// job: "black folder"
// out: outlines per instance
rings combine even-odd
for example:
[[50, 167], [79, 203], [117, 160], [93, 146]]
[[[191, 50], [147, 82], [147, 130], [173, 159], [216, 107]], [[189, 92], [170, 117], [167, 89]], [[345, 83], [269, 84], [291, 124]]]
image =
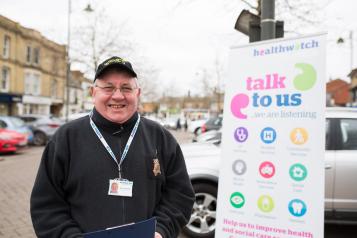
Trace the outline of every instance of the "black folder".
[[98, 231], [87, 233], [84, 234], [84, 238], [154, 238], [155, 234], [156, 222], [156, 218], [150, 218], [150, 219], [135, 223], [127, 225], [125, 225], [113, 228], [109, 228], [105, 230]]

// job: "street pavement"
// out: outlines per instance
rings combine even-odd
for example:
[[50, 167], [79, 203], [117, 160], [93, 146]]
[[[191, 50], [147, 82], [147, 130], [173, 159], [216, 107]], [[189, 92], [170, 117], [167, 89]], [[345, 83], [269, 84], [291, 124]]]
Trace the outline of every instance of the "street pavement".
[[[35, 237], [31, 222], [29, 210], [29, 199], [33, 184], [37, 171], [41, 155], [44, 147], [29, 147], [13, 155], [2, 155], [0, 156], [3, 160], [0, 159], [0, 237], [9, 238], [21, 237], [22, 238], [31, 238]], [[357, 226], [333, 225], [327, 225], [325, 228], [325, 238], [352, 238], [357, 237]], [[171, 131], [180, 143], [190, 142], [193, 136], [182, 131]], [[188, 238], [182, 235], [181, 234], [180, 238]]]
[[35, 177], [43, 147], [31, 147], [33, 148], [28, 148], [14, 155], [0, 156], [5, 159], [0, 162], [0, 237], [12, 238], [19, 237], [30, 238], [35, 236], [31, 222], [29, 210], [29, 199]]

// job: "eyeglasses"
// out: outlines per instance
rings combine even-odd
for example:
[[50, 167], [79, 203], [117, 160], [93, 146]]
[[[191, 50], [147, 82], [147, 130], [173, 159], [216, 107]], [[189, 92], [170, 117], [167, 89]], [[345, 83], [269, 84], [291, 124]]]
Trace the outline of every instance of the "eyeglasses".
[[108, 95], [112, 95], [118, 90], [124, 95], [131, 95], [134, 91], [134, 90], [138, 88], [139, 87], [122, 86], [118, 88], [113, 86], [107, 86], [101, 87], [103, 86], [93, 85], [96, 87], [100, 89], [104, 93]]

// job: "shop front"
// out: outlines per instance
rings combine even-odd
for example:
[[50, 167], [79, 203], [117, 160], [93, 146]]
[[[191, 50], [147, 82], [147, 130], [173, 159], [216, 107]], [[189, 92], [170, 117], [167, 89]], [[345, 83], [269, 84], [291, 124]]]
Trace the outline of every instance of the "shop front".
[[17, 115], [18, 113], [18, 109], [17, 105], [22, 102], [22, 95], [13, 94], [7, 93], [0, 93], [0, 115]]

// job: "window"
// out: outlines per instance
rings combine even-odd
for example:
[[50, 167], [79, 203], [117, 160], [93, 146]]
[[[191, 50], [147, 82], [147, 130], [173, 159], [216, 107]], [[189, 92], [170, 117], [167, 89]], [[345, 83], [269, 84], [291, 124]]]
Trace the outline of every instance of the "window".
[[25, 73], [25, 94], [31, 94], [31, 74], [29, 73]]
[[8, 58], [10, 55], [10, 37], [7, 35], [4, 36], [3, 49], [3, 56], [4, 58]]
[[40, 82], [40, 75], [36, 73], [34, 73], [33, 76], [33, 94], [36, 95], [40, 95], [41, 88], [40, 85], [41, 87]]
[[33, 61], [35, 64], [39, 64], [40, 60], [40, 49], [38, 48], [34, 48], [33, 51]]
[[7, 126], [6, 122], [2, 120], [0, 120], [0, 128], [6, 128]]
[[28, 72], [26, 73], [25, 74], [25, 94], [36, 95], [40, 95], [41, 91], [41, 85], [40, 74], [36, 73]]
[[26, 55], [26, 61], [27, 63], [31, 63], [31, 47], [29, 46], [27, 46]]
[[55, 79], [54, 78], [51, 82], [51, 90], [50, 88], [51, 93], [51, 97], [53, 98], [57, 98], [57, 80]]
[[325, 124], [325, 150], [328, 150], [329, 148], [330, 131], [330, 119], [326, 119]]
[[342, 149], [345, 150], [357, 150], [357, 119], [341, 119], [340, 126], [341, 126], [342, 142]]
[[10, 70], [9, 68], [4, 66], [2, 69], [2, 73], [0, 81], [0, 91], [4, 92], [8, 92], [9, 90], [10, 74]]
[[70, 88], [69, 101], [71, 104], [75, 104], [76, 102], [76, 89], [74, 88]]

